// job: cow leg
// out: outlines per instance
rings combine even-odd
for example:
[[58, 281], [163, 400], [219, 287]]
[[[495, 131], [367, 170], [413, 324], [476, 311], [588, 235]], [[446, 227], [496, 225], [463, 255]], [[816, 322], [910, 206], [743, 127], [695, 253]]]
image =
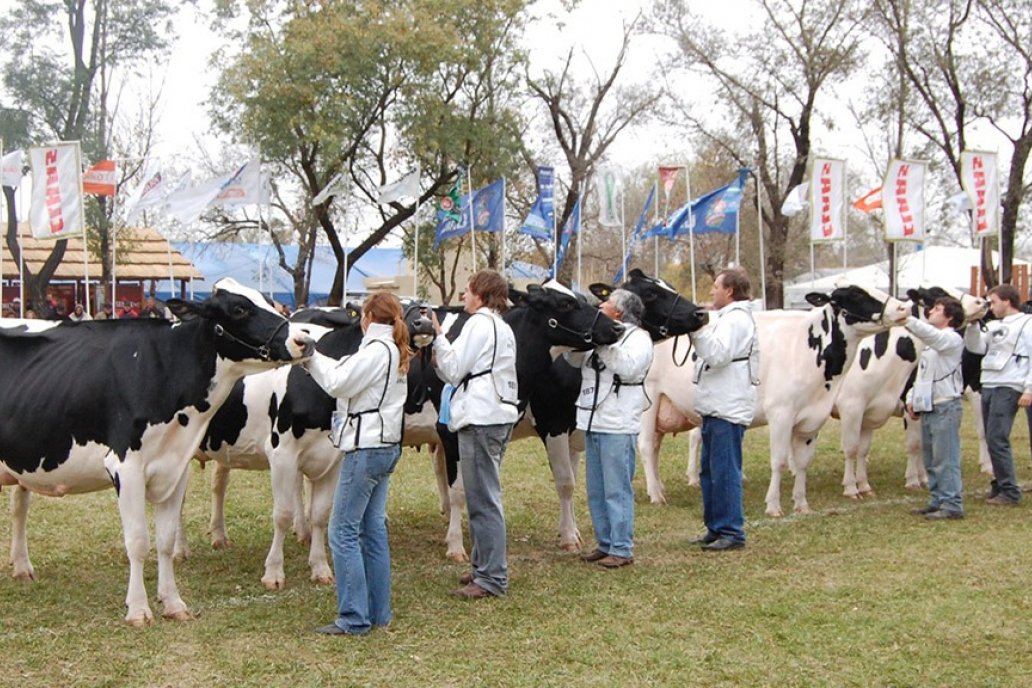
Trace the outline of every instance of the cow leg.
[[265, 571], [261, 580], [267, 589], [272, 590], [282, 589], [285, 584], [284, 561], [283, 552], [285, 536], [291, 527], [297, 507], [294, 503], [297, 493], [297, 483], [303, 478], [293, 462], [290, 466], [281, 466], [274, 453], [270, 453], [269, 457], [273, 502], [272, 518], [274, 529], [273, 539], [265, 563]]
[[700, 454], [702, 439], [701, 428], [692, 428], [688, 434], [688, 456], [686, 472], [689, 486], [696, 487], [700, 486]]
[[158, 564], [158, 598], [163, 606], [162, 616], [167, 619], [181, 621], [188, 620], [193, 618], [177, 589], [174, 572], [174, 551], [180, 524], [182, 508], [188, 480], [189, 470], [184, 470], [175, 488], [166, 500], [155, 505], [154, 519], [155, 523], [155, 536]]
[[969, 402], [969, 409], [975, 424], [979, 447], [979, 467], [982, 474], [992, 477], [993, 473], [992, 465], [988, 449], [985, 438], [985, 430], [982, 412], [981, 397], [980, 393], [972, 391], [967, 391], [966, 396]]
[[215, 461], [211, 479], [211, 510], [209, 530], [212, 547], [216, 549], [224, 549], [229, 547], [231, 543], [228, 539], [225, 526], [225, 502], [230, 476], [230, 467]]
[[464, 548], [462, 526], [462, 515], [466, 507], [466, 500], [460, 471], [449, 491], [449, 501], [450, 505], [449, 522], [445, 542], [447, 548], [446, 553], [447, 558], [456, 562], [468, 562], [468, 556]]
[[[149, 606], [144, 580], [143, 569], [150, 548], [145, 496], [145, 482], [142, 469], [135, 460], [129, 459], [119, 462], [117, 458], [109, 455], [105, 461], [109, 471], [117, 477], [119, 513], [122, 521], [124, 542], [129, 563], [129, 577], [126, 600], [127, 613], [125, 620], [129, 625], [136, 626], [148, 625], [153, 622], [153, 614]], [[117, 470], [112, 470], [112, 466], [117, 466]]]
[[[304, 498], [304, 481], [303, 476], [299, 475], [296, 485], [295, 504], [294, 518], [292, 524], [292, 529], [298, 542], [303, 545], [307, 545], [311, 544], [313, 536], [311, 522], [311, 494], [308, 503]], [[333, 486], [335, 490], [336, 482], [333, 482]], [[310, 491], [315, 487], [310, 486]], [[332, 495], [331, 497], [331, 507], [332, 505]]]
[[771, 418], [769, 424], [769, 436], [771, 475], [770, 482], [766, 496], [766, 515], [774, 517], [782, 517], [783, 513], [780, 503], [780, 494], [782, 471], [788, 466], [791, 448], [792, 438], [791, 424], [787, 419], [783, 421], [777, 418]]
[[35, 581], [34, 570], [30, 561], [27, 543], [27, 517], [30, 505], [31, 493], [25, 488], [20, 485], [15, 485], [11, 491], [10, 501], [11, 525], [11, 536], [10, 559], [13, 568], [12, 575], [16, 580], [25, 581]]
[[188, 540], [184, 523], [183, 510], [185, 507], [185, 497], [181, 504], [180, 511], [178, 518], [175, 539], [173, 555], [174, 560], [178, 562], [184, 561], [190, 556]]
[[448, 513], [450, 508], [449, 489], [447, 474], [445, 453], [440, 445], [430, 445], [429, 452], [431, 456], [438, 492], [440, 513], [444, 515]]
[[905, 477], [905, 489], [909, 491], [921, 491], [927, 484], [927, 476], [923, 461], [922, 450], [922, 436], [920, 420], [905, 418], [905, 438], [907, 461]]
[[644, 415], [638, 442], [638, 448], [645, 475], [647, 493], [652, 504], [666, 504], [665, 487], [659, 475], [659, 454], [663, 438], [663, 434], [656, 429], [656, 423], [654, 419], [650, 423]]
[[817, 436], [805, 437], [792, 436], [792, 463], [795, 468], [795, 477], [793, 493], [794, 511], [800, 514], [806, 514], [813, 513], [807, 502], [806, 485], [807, 471], [815, 453]]
[[569, 552], [579, 551], [581, 546], [581, 536], [577, 527], [573, 507], [573, 499], [576, 482], [575, 465], [570, 450], [568, 434], [545, 437], [545, 444], [560, 504], [559, 541], [560, 548]]
[[856, 423], [853, 414], [844, 414], [848, 417], [843, 419], [840, 425], [841, 441], [841, 447], [844, 455], [843, 496], [854, 500], [860, 498], [860, 493], [857, 476], [861, 453], [860, 447], [863, 430], [860, 424]]
[[877, 496], [869, 482], [868, 470], [870, 457], [870, 451], [873, 441], [874, 430], [869, 428], [862, 428], [859, 439], [860, 443], [857, 451], [856, 466], [856, 483], [860, 498], [872, 498]]
[[310, 481], [310, 534], [309, 563], [312, 581], [317, 584], [333, 584], [335, 579], [327, 558], [325, 543], [328, 524], [333, 505], [336, 486], [339, 480], [340, 461], [336, 461], [334, 468], [315, 481]]

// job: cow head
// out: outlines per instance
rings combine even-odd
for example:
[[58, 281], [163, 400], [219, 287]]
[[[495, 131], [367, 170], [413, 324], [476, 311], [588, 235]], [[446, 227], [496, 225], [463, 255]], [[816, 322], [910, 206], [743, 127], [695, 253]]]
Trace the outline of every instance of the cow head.
[[527, 293], [510, 289], [510, 298], [516, 306], [524, 306], [544, 322], [546, 336], [550, 345], [568, 347], [578, 350], [587, 350], [599, 345], [614, 344], [623, 332], [623, 326], [587, 303], [583, 296], [578, 295], [557, 281], [552, 280], [540, 285], [529, 285]]
[[902, 325], [910, 315], [911, 304], [895, 298], [877, 289], [840, 282], [830, 295], [814, 292], [807, 294], [806, 300], [817, 308], [830, 304], [837, 316], [842, 316], [846, 324], [851, 326], [859, 333], [865, 335], [878, 333], [896, 325]]
[[907, 290], [908, 296], [915, 306], [922, 308], [925, 317], [937, 299], [948, 296], [957, 299], [963, 307], [965, 318], [965, 325], [982, 319], [988, 313], [988, 303], [984, 298], [954, 290], [935, 286]]
[[[629, 279], [619, 287], [638, 295], [646, 308], [641, 324], [655, 340], [694, 332], [707, 323], [709, 314], [690, 301], [685, 299], [675, 290], [661, 279], [649, 277], [639, 269], [635, 268], [628, 275]], [[615, 288], [607, 284], [597, 283], [590, 286], [591, 292], [599, 299], [605, 301]]]
[[404, 315], [404, 320], [409, 330], [411, 346], [415, 349], [423, 349], [432, 343], [435, 337], [435, 332], [430, 315], [430, 307], [425, 303], [417, 301], [403, 301]]
[[217, 351], [221, 357], [235, 361], [257, 361], [273, 363], [296, 361], [310, 354], [314, 343], [302, 330], [300, 325], [290, 324], [259, 291], [241, 285], [229, 277], [216, 282], [211, 297], [202, 302], [189, 302], [178, 299], [170, 299], [165, 303], [174, 315], [184, 321], [202, 319], [210, 323], [214, 331]]
[[317, 325], [328, 328], [333, 328], [349, 326], [359, 322], [361, 318], [360, 309], [350, 304], [345, 307], [310, 307], [301, 309], [292, 314], [289, 318], [290, 322], [304, 325], [309, 324]]

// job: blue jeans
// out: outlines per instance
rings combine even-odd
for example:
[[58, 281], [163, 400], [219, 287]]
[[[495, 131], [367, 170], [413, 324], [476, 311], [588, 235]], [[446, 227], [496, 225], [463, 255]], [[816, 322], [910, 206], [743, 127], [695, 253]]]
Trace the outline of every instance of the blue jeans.
[[343, 630], [356, 634], [367, 633], [373, 625], [386, 625], [391, 619], [390, 590], [391, 586], [390, 555], [387, 536], [386, 513], [389, 479], [400, 457], [400, 446], [356, 450], [346, 453], [342, 462], [329, 531], [329, 541], [335, 570], [338, 605], [338, 617], [335, 622]]
[[1010, 439], [1011, 430], [1016, 414], [1021, 393], [1008, 387], [983, 387], [981, 391], [985, 436], [994, 474], [990, 491], [992, 496], [998, 495], [1016, 502], [1021, 499], [1021, 491], [1017, 482], [1016, 473]]
[[611, 555], [626, 558], [633, 557], [634, 515], [634, 494], [632, 485], [636, 464], [636, 444], [637, 434], [618, 434], [587, 431], [585, 436], [586, 448], [586, 484], [588, 505], [599, 550]]
[[510, 423], [490, 425], [470, 425], [458, 430], [459, 466], [466, 496], [470, 534], [472, 542], [471, 557], [472, 570], [475, 584], [496, 596], [505, 595], [508, 587], [507, 540], [505, 517], [501, 499], [500, 467], [513, 427]]
[[960, 460], [960, 426], [962, 411], [962, 403], [960, 398], [934, 405], [933, 411], [921, 413], [922, 447], [924, 465], [928, 476], [929, 490], [929, 501], [928, 506], [952, 512], [963, 513], [962, 488]]
[[746, 427], [717, 417], [708, 416], [703, 418], [700, 474], [705, 524], [711, 536], [717, 536], [741, 543], [745, 542], [742, 482], [742, 443]]

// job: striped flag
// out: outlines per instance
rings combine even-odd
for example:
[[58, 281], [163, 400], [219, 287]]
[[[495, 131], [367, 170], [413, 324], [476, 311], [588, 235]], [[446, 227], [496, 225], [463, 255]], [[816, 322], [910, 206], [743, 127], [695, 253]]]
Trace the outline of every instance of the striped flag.
[[83, 175], [83, 193], [101, 196], [113, 197], [116, 193], [116, 179], [117, 165], [115, 160], [102, 160], [89, 168]]

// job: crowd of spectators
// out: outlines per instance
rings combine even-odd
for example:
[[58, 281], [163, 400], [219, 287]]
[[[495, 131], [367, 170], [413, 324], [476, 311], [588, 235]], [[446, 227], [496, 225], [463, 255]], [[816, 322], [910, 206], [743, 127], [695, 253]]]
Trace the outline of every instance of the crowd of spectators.
[[105, 304], [91, 314], [81, 302], [75, 302], [70, 311], [66, 301], [52, 292], [47, 298], [41, 310], [37, 311], [30, 305], [25, 308], [23, 313], [21, 299], [16, 297], [10, 302], [3, 304], [0, 317], [9, 318], [42, 319], [49, 320], [79, 322], [93, 320], [101, 320], [131, 318], [145, 318], [172, 319], [164, 303], [149, 296], [139, 305], [130, 301]]

